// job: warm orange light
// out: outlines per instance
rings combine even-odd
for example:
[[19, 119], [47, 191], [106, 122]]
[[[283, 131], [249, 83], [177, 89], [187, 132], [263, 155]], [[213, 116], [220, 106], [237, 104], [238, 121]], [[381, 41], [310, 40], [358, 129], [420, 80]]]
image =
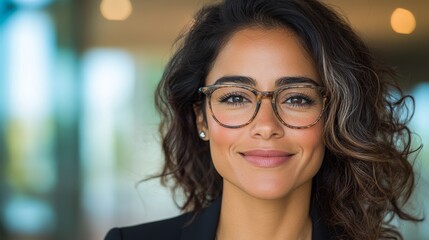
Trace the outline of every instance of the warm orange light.
[[111, 20], [119, 21], [124, 20], [128, 18], [132, 11], [132, 6], [130, 0], [102, 0], [101, 4], [100, 5], [100, 10], [102, 14], [106, 19]]
[[392, 13], [391, 18], [391, 26], [393, 30], [397, 33], [402, 34], [410, 34], [415, 30], [416, 26], [416, 20], [413, 14], [413, 13], [408, 10], [402, 8], [398, 8]]

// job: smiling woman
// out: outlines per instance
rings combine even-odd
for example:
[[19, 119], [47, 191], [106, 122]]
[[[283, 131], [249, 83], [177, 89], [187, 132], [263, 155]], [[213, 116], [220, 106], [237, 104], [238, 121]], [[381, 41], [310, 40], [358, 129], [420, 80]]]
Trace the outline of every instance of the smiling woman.
[[171, 179], [186, 195], [182, 210], [189, 212], [172, 219], [130, 227], [111, 229], [106, 239], [324, 239], [401, 239], [401, 234], [390, 224], [394, 216], [413, 221], [419, 220], [402, 209], [414, 187], [414, 174], [408, 158], [411, 153], [411, 135], [406, 123], [399, 113], [408, 109], [403, 102], [410, 96], [403, 96], [390, 71], [377, 65], [367, 47], [351, 29], [334, 11], [317, 1], [307, 0], [227, 0], [204, 8], [197, 14], [193, 27], [183, 37], [183, 42], [168, 64], [157, 90], [156, 103], [163, 117], [161, 132], [166, 163], [160, 177], [165, 183]]

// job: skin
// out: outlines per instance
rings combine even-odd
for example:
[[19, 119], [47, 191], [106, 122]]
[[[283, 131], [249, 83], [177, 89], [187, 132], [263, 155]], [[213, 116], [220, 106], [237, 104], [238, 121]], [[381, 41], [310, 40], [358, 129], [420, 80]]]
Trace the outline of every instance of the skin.
[[[236, 129], [222, 127], [212, 117], [207, 107], [207, 122], [203, 122], [203, 113], [197, 110], [197, 128], [206, 132], [205, 140], [209, 141], [212, 159], [216, 169], [223, 178], [224, 184], [221, 213], [217, 235], [217, 239], [311, 239], [311, 222], [309, 211], [312, 179], [319, 169], [323, 160], [325, 146], [322, 139], [323, 127], [323, 119], [309, 129], [292, 129], [285, 126], [276, 118], [269, 99], [265, 98], [255, 119], [249, 125]], [[206, 85], [212, 85], [219, 79], [226, 76], [242, 76], [254, 79], [254, 87], [261, 91], [272, 91], [279, 87], [275, 80], [285, 77], [305, 77], [311, 79], [318, 84], [322, 85], [313, 62], [295, 34], [287, 29], [263, 29], [254, 27], [241, 30], [234, 34], [218, 55], [206, 80]], [[265, 168], [253, 165], [244, 159], [242, 153], [250, 150], [275, 150], [290, 153], [291, 157], [279, 166]]]

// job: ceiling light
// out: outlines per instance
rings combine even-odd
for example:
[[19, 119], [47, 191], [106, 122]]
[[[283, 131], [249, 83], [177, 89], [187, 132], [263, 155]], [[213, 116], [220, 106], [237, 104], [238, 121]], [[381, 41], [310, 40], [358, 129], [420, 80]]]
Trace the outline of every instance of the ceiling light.
[[410, 34], [415, 30], [416, 26], [416, 20], [413, 14], [413, 13], [408, 10], [402, 8], [398, 8], [396, 9], [395, 9], [391, 16], [391, 26], [393, 30], [397, 33], [402, 34]]
[[118, 21], [124, 20], [128, 18], [132, 11], [132, 6], [130, 0], [102, 0], [102, 1], [100, 5], [100, 10], [103, 16], [104, 17], [109, 20], [113, 20]]

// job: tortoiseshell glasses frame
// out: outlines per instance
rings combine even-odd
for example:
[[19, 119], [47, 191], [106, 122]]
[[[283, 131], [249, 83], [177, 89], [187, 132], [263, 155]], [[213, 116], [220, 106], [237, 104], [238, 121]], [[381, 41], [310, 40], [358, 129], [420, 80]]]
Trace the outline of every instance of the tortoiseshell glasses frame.
[[[304, 129], [309, 128], [313, 126], [321, 119], [326, 107], [327, 96], [325, 94], [325, 88], [311, 84], [296, 84], [283, 86], [273, 91], [260, 91], [252, 87], [246, 85], [234, 84], [218, 84], [216, 85], [206, 86], [199, 88], [198, 92], [207, 95], [210, 111], [212, 116], [215, 121], [222, 126], [228, 128], [240, 128], [245, 126], [251, 123], [256, 117], [260, 107], [263, 98], [270, 98], [272, 107], [275, 114], [278, 120], [284, 125], [290, 128], [295, 129]], [[249, 120], [244, 123], [235, 125], [228, 124], [222, 123], [214, 113], [212, 105], [212, 95], [216, 90], [224, 88], [240, 88], [252, 92], [256, 98], [256, 105], [254, 111]], [[315, 119], [309, 123], [301, 126], [289, 124], [284, 121], [280, 115], [277, 104], [277, 98], [279, 94], [285, 91], [291, 89], [300, 89], [302, 90], [307, 89], [316, 90], [321, 98], [320, 100], [321, 104], [320, 109], [316, 109], [321, 111], [315, 115]]]

